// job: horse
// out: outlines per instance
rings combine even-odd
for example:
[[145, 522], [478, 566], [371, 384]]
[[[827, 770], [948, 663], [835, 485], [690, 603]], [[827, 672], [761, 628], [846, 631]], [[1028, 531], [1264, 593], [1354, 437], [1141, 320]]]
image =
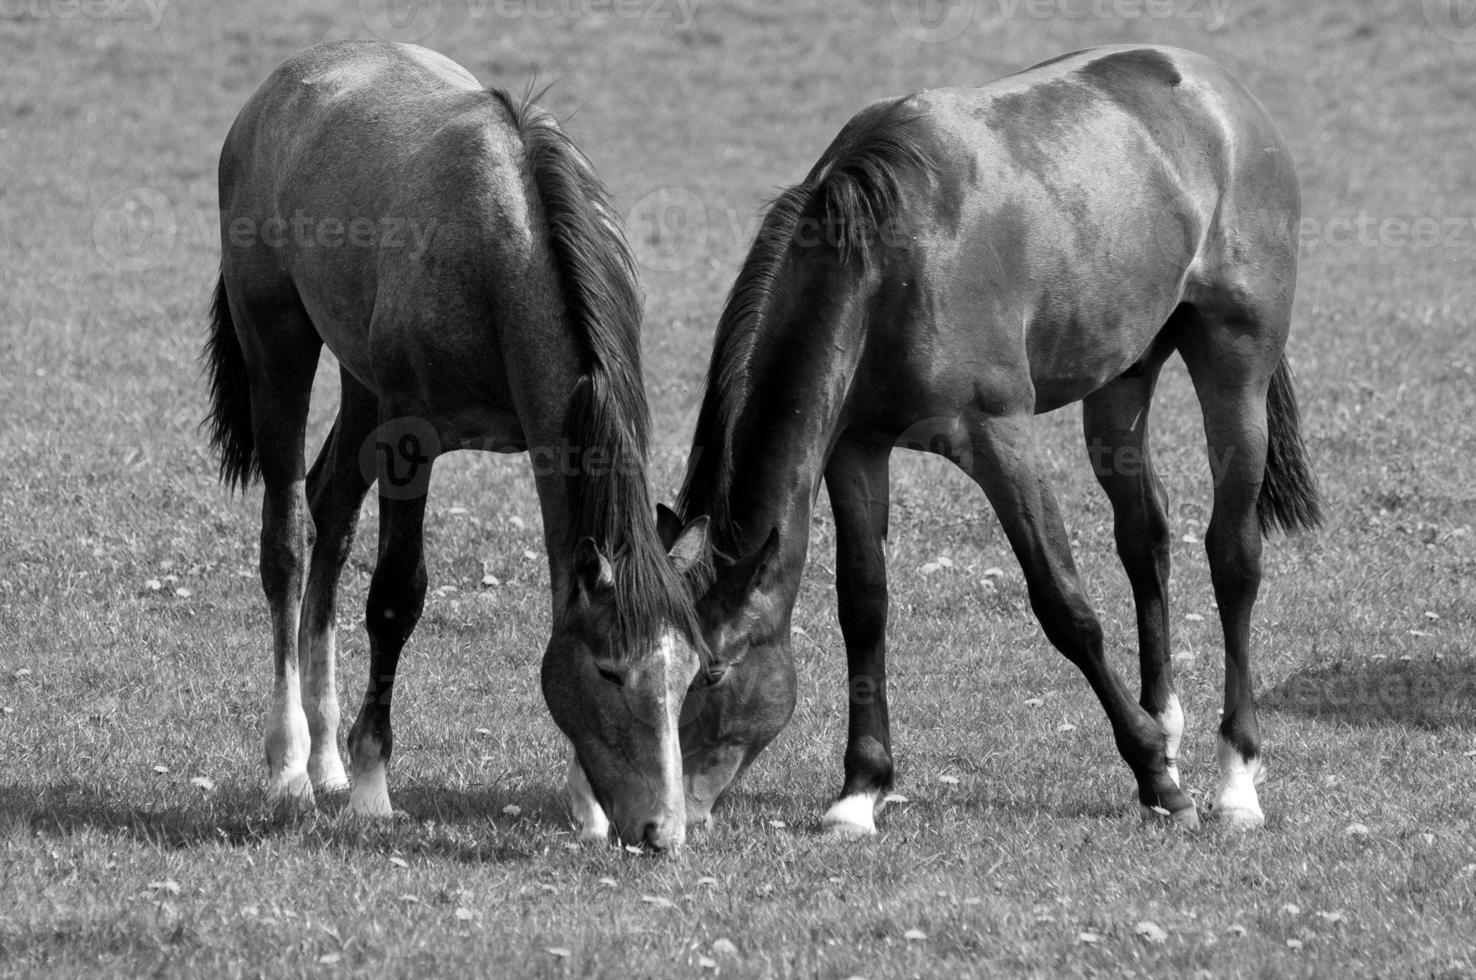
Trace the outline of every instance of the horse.
[[[317, 791], [340, 791], [350, 784], [338, 751], [334, 618], [338, 582], [369, 487], [378, 484], [380, 538], [364, 616], [370, 651], [367, 688], [346, 742], [352, 778], [347, 811], [367, 819], [393, 816], [386, 774], [392, 748], [391, 699], [399, 657], [422, 612], [427, 587], [422, 526], [435, 458], [458, 449], [531, 454], [550, 569], [552, 631], [542, 659], [541, 688], [554, 721], [572, 745], [568, 786], [585, 836], [603, 839], [613, 825], [626, 844], [670, 849], [684, 842], [686, 826], [677, 724], [682, 699], [699, 666], [700, 638], [686, 573], [698, 554], [701, 529], [664, 549], [644, 471], [650, 426], [639, 352], [640, 303], [633, 263], [608, 195], [583, 153], [533, 99], [483, 87], [465, 68], [431, 50], [403, 44], [344, 42], [311, 46], [285, 61], [247, 102], [225, 140], [219, 164], [222, 257], [205, 354], [211, 389], [210, 432], [225, 485], [243, 490], [259, 476], [263, 486], [260, 574], [271, 617], [274, 685], [264, 736], [268, 801], [291, 808], [311, 807]], [[311, 469], [304, 475], [304, 442], [313, 377], [324, 345], [337, 357], [341, 392], [337, 417]]]
[[[1262, 752], [1250, 673], [1249, 621], [1261, 578], [1262, 536], [1318, 526], [1322, 502], [1308, 461], [1286, 348], [1295, 281], [1300, 188], [1287, 147], [1263, 108], [1225, 69], [1197, 54], [1164, 47], [1115, 46], [1070, 53], [979, 88], [940, 89], [871, 104], [849, 121], [805, 178], [771, 202], [721, 313], [689, 463], [676, 508], [658, 519], [667, 541], [707, 518], [717, 575], [697, 603], [711, 658], [693, 690], [700, 700], [682, 733], [689, 816], [700, 819], [790, 718], [796, 694], [789, 626], [807, 550], [811, 513], [823, 478], [835, 520], [837, 608], [849, 667], [849, 714], [842, 789], [821, 824], [835, 833], [870, 834], [894, 777], [886, 682], [888, 465], [896, 445], [938, 453], [964, 469], [991, 503], [1023, 571], [1032, 608], [1050, 642], [1081, 671], [1105, 710], [1117, 748], [1135, 778], [1142, 813], [1194, 828], [1200, 817], [1176, 770], [1185, 717], [1173, 685], [1166, 592], [1171, 554], [1165, 494], [1149, 453], [1148, 411], [1162, 364], [1176, 351], [1188, 368], [1201, 409], [1214, 478], [1213, 511], [1204, 540], [1224, 635], [1226, 663], [1214, 817], [1239, 828], [1263, 823], [1256, 787]], [[1104, 656], [1103, 628], [1083, 592], [1031, 417], [1080, 401], [1085, 440], [1114, 513], [1115, 542], [1136, 602], [1141, 690], [1137, 702]]]

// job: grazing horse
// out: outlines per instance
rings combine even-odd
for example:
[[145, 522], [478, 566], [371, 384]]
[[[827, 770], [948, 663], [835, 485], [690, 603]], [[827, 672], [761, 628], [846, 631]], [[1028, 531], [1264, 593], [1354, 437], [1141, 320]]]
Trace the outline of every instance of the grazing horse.
[[[806, 177], [771, 204], [722, 313], [679, 512], [662, 514], [663, 533], [674, 542], [685, 521], [709, 516], [717, 579], [697, 604], [712, 659], [695, 689], [701, 701], [683, 732], [689, 815], [699, 817], [786, 722], [795, 701], [790, 622], [822, 476], [835, 514], [837, 606], [848, 659], [850, 694], [843, 786], [823, 825], [840, 832], [868, 833], [893, 776], [885, 664], [888, 459], [896, 444], [943, 454], [967, 472], [990, 500], [1024, 572], [1032, 607], [1051, 643], [1081, 670], [1103, 706], [1144, 808], [1193, 827], [1199, 816], [1174, 767], [1184, 719], [1172, 682], [1166, 594], [1171, 546], [1164, 493], [1148, 452], [1147, 415], [1161, 365], [1176, 350], [1188, 367], [1201, 406], [1214, 478], [1213, 514], [1204, 538], [1225, 638], [1226, 666], [1214, 815], [1237, 826], [1263, 822], [1255, 786], [1261, 752], [1250, 674], [1249, 629], [1264, 532], [1317, 525], [1320, 502], [1302, 444], [1290, 370], [1284, 356], [1294, 289], [1300, 191], [1288, 150], [1261, 106], [1221, 67], [1194, 53], [1159, 47], [1109, 47], [1070, 54], [980, 88], [936, 90], [871, 105], [849, 122]], [[1116, 543], [1136, 601], [1142, 689], [1137, 703], [1104, 657], [1102, 628], [1082, 589], [1031, 417], [1079, 401], [1097, 477], [1114, 507]]]
[[[212, 383], [211, 429], [226, 484], [244, 487], [259, 474], [264, 486], [260, 568], [272, 622], [274, 690], [264, 738], [272, 801], [311, 806], [314, 787], [333, 791], [349, 784], [338, 752], [334, 622], [337, 585], [367, 489], [378, 481], [380, 541], [365, 612], [370, 651], [367, 689], [347, 742], [352, 779], [349, 812], [374, 818], [392, 815], [385, 774], [392, 747], [390, 705], [397, 664], [424, 603], [423, 520], [432, 465], [439, 454], [459, 448], [531, 453], [550, 564], [553, 630], [541, 666], [544, 695], [555, 721], [574, 746], [569, 778], [577, 815], [589, 834], [604, 837], [611, 818], [622, 840], [662, 848], [682, 843], [685, 833], [677, 712], [699, 664], [698, 624], [683, 571], [697, 555], [701, 528], [667, 554], [660, 540], [644, 472], [650, 422], [639, 360], [639, 298], [630, 257], [606, 193], [582, 155], [543, 109], [480, 85], [466, 70], [435, 52], [408, 45], [348, 42], [309, 47], [280, 66], [244, 107], [224, 143], [219, 169], [223, 254], [207, 351]], [[314, 466], [304, 474], [304, 439], [312, 382], [323, 345], [338, 358], [341, 383], [340, 411]]]

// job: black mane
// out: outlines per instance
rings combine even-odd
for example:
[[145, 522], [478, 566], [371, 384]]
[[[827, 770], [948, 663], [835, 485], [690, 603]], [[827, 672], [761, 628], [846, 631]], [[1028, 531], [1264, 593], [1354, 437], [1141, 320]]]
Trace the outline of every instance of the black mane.
[[[587, 370], [571, 394], [564, 425], [565, 438], [582, 463], [567, 480], [572, 511], [571, 542], [588, 535], [614, 565], [615, 632], [610, 638], [610, 654], [650, 649], [667, 622], [695, 637], [697, 628], [691, 597], [662, 548], [645, 474], [651, 421], [641, 371], [640, 334], [641, 303], [633, 261], [609, 195], [586, 158], [549, 113], [535, 105], [530, 94], [516, 101], [498, 90], [522, 139], [530, 175], [542, 209], [570, 326], [586, 344]], [[598, 463], [586, 454], [595, 448], [604, 455]]]
[[749, 369], [771, 305], [790, 272], [795, 249], [816, 247], [829, 249], [839, 262], [863, 272], [874, 264], [878, 244], [903, 232], [900, 222], [901, 182], [905, 174], [931, 173], [936, 166], [916, 123], [922, 113], [904, 97], [872, 105], [850, 120], [802, 182], [784, 190], [769, 206], [721, 314], [693, 445], [700, 450], [687, 474], [677, 510], [687, 519], [709, 513], [717, 540], [730, 541], [733, 536], [728, 494], [734, 480], [733, 435], [751, 388]]

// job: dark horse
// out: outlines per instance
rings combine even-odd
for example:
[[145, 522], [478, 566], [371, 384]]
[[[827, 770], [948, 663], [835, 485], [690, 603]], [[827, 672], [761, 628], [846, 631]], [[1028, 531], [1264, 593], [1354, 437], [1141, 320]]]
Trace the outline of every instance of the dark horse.
[[[1166, 598], [1170, 545], [1164, 493], [1148, 453], [1147, 416], [1159, 369], [1175, 350], [1187, 366], [1201, 405], [1214, 477], [1214, 505], [1205, 540], [1225, 638], [1226, 674], [1215, 817], [1240, 826], [1263, 822], [1255, 788], [1261, 750], [1250, 676], [1249, 629], [1264, 532], [1317, 525], [1320, 503], [1302, 443], [1290, 371], [1283, 354], [1294, 290], [1300, 192], [1288, 150], [1261, 106], [1223, 69], [1199, 55], [1165, 48], [1123, 47], [1076, 52], [978, 89], [939, 90], [871, 105], [846, 126], [805, 179], [771, 204], [722, 315], [679, 512], [663, 515], [663, 531], [674, 542], [683, 521], [709, 515], [718, 576], [698, 608], [712, 656], [695, 721], [682, 730], [690, 813], [698, 818], [787, 721], [795, 698], [789, 623], [807, 547], [811, 510], [823, 475], [836, 521], [838, 610], [848, 658], [851, 697], [843, 788], [823, 824], [839, 831], [872, 832], [875, 808], [893, 779], [885, 669], [888, 459], [896, 444], [943, 454], [964, 469], [987, 495], [1023, 568], [1033, 609], [1052, 644], [1082, 671], [1107, 713], [1118, 749], [1135, 775], [1140, 803], [1190, 826], [1199, 819], [1174, 767], [1184, 719], [1172, 683]], [[1086, 442], [1115, 513], [1116, 541], [1136, 602], [1142, 687], [1137, 704], [1104, 655], [1102, 627], [1083, 593], [1033, 428], [1032, 415], [1082, 401]]]
[[[371, 656], [366, 693], [347, 742], [352, 778], [349, 811], [372, 818], [391, 815], [385, 770], [391, 751], [390, 701], [400, 654], [421, 613], [426, 586], [422, 530], [431, 467], [437, 454], [460, 448], [531, 453], [551, 571], [553, 628], [541, 668], [545, 698], [557, 724], [574, 745], [569, 774], [577, 815], [589, 834], [604, 837], [610, 816], [624, 841], [667, 848], [684, 840], [685, 823], [677, 726], [682, 699], [698, 667], [698, 629], [682, 569], [698, 552], [702, 529], [664, 553], [644, 474], [649, 422], [639, 359], [639, 299], [631, 261], [606, 193], [585, 159], [543, 109], [481, 86], [467, 71], [440, 55], [408, 45], [350, 42], [313, 46], [283, 63], [244, 107], [224, 143], [219, 170], [223, 252], [207, 354], [212, 374], [212, 430], [226, 484], [245, 486], [259, 473], [264, 485], [260, 572], [272, 618], [275, 685], [265, 736], [270, 800], [310, 806], [314, 790], [348, 785], [337, 747], [334, 618], [337, 585], [367, 490], [378, 480], [380, 541], [365, 614]], [[340, 365], [341, 401], [336, 421], [312, 469], [304, 474], [304, 438], [313, 377], [325, 343]]]

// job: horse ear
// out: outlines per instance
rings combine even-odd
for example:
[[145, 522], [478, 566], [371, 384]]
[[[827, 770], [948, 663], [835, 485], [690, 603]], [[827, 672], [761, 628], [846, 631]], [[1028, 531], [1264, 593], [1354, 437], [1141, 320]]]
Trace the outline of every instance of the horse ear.
[[[667, 545], [669, 555], [677, 572], [684, 575], [698, 569], [706, 568], [710, 563], [709, 518], [705, 515], [693, 521], [680, 531], [673, 541]], [[674, 519], [675, 514], [669, 512]]]
[[663, 548], [670, 552], [684, 529], [682, 520], [675, 511], [663, 504], [657, 503], [656, 508], [657, 529]]
[[613, 569], [608, 559], [600, 553], [592, 537], [586, 536], [577, 543], [574, 555], [574, 566], [576, 583], [582, 597], [589, 601], [604, 601], [614, 590]]

